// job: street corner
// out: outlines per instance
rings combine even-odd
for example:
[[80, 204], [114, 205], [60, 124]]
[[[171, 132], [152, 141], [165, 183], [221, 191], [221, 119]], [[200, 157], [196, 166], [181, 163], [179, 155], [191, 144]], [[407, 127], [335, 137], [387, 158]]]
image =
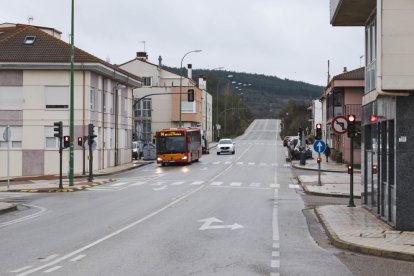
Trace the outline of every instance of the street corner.
[[0, 214], [2, 214], [13, 211], [17, 210], [17, 206], [14, 204], [2, 202], [0, 202]]

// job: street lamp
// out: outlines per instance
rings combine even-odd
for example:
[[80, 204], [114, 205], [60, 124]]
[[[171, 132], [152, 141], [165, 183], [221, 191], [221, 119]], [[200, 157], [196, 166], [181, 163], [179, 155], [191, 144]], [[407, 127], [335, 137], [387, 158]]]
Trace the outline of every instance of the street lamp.
[[180, 107], [179, 112], [179, 127], [183, 126], [182, 125], [181, 117], [182, 105], [181, 101], [182, 99], [182, 66], [184, 58], [189, 54], [195, 52], [200, 52], [203, 50], [193, 50], [188, 52], [187, 52], [182, 58], [180, 66], [180, 96], [179, 103]]

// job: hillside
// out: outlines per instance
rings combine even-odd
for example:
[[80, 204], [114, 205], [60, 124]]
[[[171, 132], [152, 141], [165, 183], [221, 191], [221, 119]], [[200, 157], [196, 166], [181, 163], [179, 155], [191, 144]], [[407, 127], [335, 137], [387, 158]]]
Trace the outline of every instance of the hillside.
[[[269, 76], [261, 74], [240, 73], [240, 72], [217, 70], [193, 69], [193, 79], [197, 81], [199, 75], [204, 75], [207, 79], [208, 92], [213, 95], [214, 101], [218, 92], [219, 96], [224, 94], [236, 96], [240, 94], [245, 104], [249, 108], [253, 118], [277, 118], [279, 113], [287, 104], [291, 100], [300, 103], [308, 103], [322, 94], [323, 87], [310, 84], [303, 82], [286, 79], [282, 79], [275, 76]], [[180, 68], [167, 68], [179, 75]], [[187, 75], [187, 71], [183, 67], [183, 74]], [[234, 77], [227, 77], [230, 75]]]

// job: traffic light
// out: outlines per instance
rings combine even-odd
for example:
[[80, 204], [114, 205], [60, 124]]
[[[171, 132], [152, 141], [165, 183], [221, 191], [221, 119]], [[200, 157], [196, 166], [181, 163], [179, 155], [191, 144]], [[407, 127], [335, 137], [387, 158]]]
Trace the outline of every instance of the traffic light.
[[88, 123], [88, 141], [89, 145], [92, 145], [94, 141], [94, 139], [98, 136], [94, 134], [94, 125], [90, 123], [89, 125]]
[[58, 121], [60, 122], [54, 122], [54, 137], [56, 137], [61, 138], [62, 136], [63, 129], [62, 122], [63, 121]]
[[321, 140], [322, 138], [322, 125], [318, 123], [317, 125], [316, 123], [316, 134], [315, 139], [317, 140]]
[[63, 143], [63, 148], [67, 148], [70, 147], [70, 136], [64, 136]]
[[348, 165], [348, 174], [352, 174], [353, 172], [353, 166], [352, 165]]
[[317, 158], [317, 162], [318, 164], [321, 163], [321, 159], [322, 159], [319, 155]]
[[351, 138], [355, 137], [356, 131], [355, 121], [356, 117], [355, 115], [348, 115], [348, 119], [347, 117], [348, 123], [347, 134], [349, 138]]
[[78, 146], [83, 146], [83, 138], [82, 137], [78, 137]]
[[189, 89], [187, 93], [188, 95], [188, 102], [194, 102], [194, 89]]

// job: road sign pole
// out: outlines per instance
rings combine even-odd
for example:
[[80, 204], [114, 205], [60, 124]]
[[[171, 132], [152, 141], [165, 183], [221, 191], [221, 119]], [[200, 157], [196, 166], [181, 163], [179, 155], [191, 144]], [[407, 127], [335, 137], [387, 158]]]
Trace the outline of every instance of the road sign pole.
[[[321, 162], [318, 162], [318, 185], [321, 186]], [[320, 153], [318, 153], [318, 160], [321, 160]]]
[[4, 140], [7, 140], [7, 189], [9, 189], [10, 183], [10, 171], [9, 173], [10, 167], [10, 134], [10, 126], [8, 125], [6, 129], [7, 135], [6, 133], [7, 139]]
[[353, 174], [354, 168], [353, 159], [353, 146], [354, 138], [352, 137], [350, 137], [350, 157], [351, 169], [352, 167], [350, 174], [350, 197], [348, 207], [355, 207], [354, 201], [353, 190]]

